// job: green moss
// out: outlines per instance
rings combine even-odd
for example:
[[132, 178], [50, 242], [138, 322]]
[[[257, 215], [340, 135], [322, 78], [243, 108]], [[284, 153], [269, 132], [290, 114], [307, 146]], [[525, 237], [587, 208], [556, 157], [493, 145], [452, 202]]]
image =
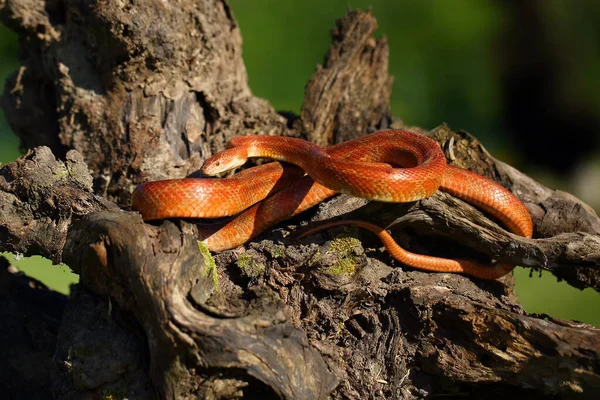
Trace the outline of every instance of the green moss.
[[353, 274], [356, 270], [357, 265], [356, 262], [356, 257], [346, 256], [348, 257], [341, 258], [338, 262], [333, 265], [326, 268], [324, 272], [330, 275], [334, 275]]
[[331, 246], [328, 252], [337, 253], [346, 255], [350, 254], [354, 254], [354, 250], [358, 247], [358, 248], [362, 248], [361, 242], [357, 238], [350, 236], [346, 232], [335, 237], [335, 239], [331, 242]]
[[281, 245], [274, 245], [270, 250], [270, 255], [275, 259], [281, 259], [284, 257], [285, 253], [285, 247]]
[[54, 176], [55, 176], [59, 179], [57, 180], [63, 179], [69, 176], [69, 171], [66, 166], [62, 163], [57, 163], [57, 167], [53, 172]]
[[241, 271], [243, 275], [249, 278], [255, 278], [261, 275], [264, 271], [266, 267], [258, 258], [258, 256], [248, 251], [237, 258], [236, 264]]
[[356, 251], [357, 248], [362, 250], [362, 244], [358, 239], [347, 234], [345, 233], [339, 235], [331, 241], [330, 247], [325, 254], [333, 254], [337, 255], [339, 261], [332, 265], [325, 268], [323, 272], [327, 274], [333, 275], [354, 274], [357, 268], [357, 261], [358, 259]]
[[206, 267], [205, 272], [205, 276], [208, 276], [210, 274], [213, 281], [214, 290], [218, 291], [218, 277], [217, 268], [214, 259], [211, 254], [209, 250], [203, 242], [198, 241], [198, 247], [200, 252], [203, 257]]

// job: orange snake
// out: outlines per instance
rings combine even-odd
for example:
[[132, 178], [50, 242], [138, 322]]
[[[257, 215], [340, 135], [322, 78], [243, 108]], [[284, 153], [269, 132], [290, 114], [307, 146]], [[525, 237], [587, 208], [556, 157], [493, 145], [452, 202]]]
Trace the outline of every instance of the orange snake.
[[[446, 164], [445, 156], [437, 144], [429, 137], [406, 131], [382, 131], [323, 149], [304, 140], [283, 137], [263, 136], [245, 136], [232, 139], [225, 150], [206, 160], [201, 171], [208, 175], [215, 175], [242, 165], [251, 157], [263, 157], [294, 164], [300, 167], [271, 163], [248, 169], [224, 179], [189, 178], [149, 182], [138, 186], [132, 196], [132, 208], [139, 211], [145, 220], [172, 218], [214, 218], [242, 213], [230, 221], [217, 227], [200, 227], [200, 238], [211, 251], [221, 251], [239, 246], [275, 224], [307, 209], [340, 192], [369, 199], [390, 202], [407, 202], [426, 198], [439, 189], [463, 199], [496, 217], [513, 233], [530, 238], [533, 228], [531, 217], [523, 203], [507, 189], [488, 179], [469, 171]], [[403, 250], [385, 229], [364, 221], [336, 221], [320, 226], [317, 230], [344, 224], [354, 224], [376, 233], [392, 256], [402, 263], [422, 270], [463, 273], [484, 279], [496, 279], [511, 271], [515, 266], [499, 263], [491, 266], [468, 260], [455, 260], [416, 254]]]

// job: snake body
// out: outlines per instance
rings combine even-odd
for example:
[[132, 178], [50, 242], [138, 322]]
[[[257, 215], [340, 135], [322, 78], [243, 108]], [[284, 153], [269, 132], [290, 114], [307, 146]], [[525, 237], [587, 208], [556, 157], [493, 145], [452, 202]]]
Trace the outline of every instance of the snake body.
[[[299, 139], [267, 136], [243, 136], [232, 139], [225, 150], [208, 159], [201, 169], [206, 175], [214, 175], [239, 166], [251, 157], [263, 157], [297, 165], [300, 169], [275, 163], [266, 164], [246, 170], [226, 179], [204, 179], [192, 178], [151, 182], [138, 186], [132, 195], [132, 207], [141, 212], [145, 220], [168, 218], [214, 218], [243, 212], [226, 224], [200, 228], [200, 236], [210, 250], [220, 251], [239, 246], [275, 224], [307, 209], [340, 192], [375, 200], [389, 202], [406, 202], [426, 198], [440, 189], [469, 202], [496, 217], [512, 232], [525, 237], [531, 237], [533, 228], [531, 217], [522, 202], [508, 190], [494, 182], [477, 174], [446, 164], [445, 156], [437, 144], [425, 136], [410, 132], [393, 130], [380, 132], [359, 138], [325, 149]], [[484, 279], [495, 279], [512, 270], [513, 266], [501, 264], [491, 266], [479, 264], [469, 260], [453, 260], [410, 253], [398, 246], [386, 230], [365, 221], [338, 221], [327, 223], [325, 227], [350, 223], [371, 230], [379, 236], [390, 253], [402, 263], [424, 270], [466, 273]]]

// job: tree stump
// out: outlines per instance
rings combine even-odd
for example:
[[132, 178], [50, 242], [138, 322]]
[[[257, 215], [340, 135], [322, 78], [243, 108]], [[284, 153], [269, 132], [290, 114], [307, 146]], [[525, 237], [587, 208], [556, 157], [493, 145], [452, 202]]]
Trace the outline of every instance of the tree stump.
[[[405, 398], [446, 395], [593, 398], [600, 392], [600, 330], [584, 324], [527, 314], [514, 297], [512, 276], [488, 283], [460, 275], [425, 273], [404, 268], [389, 257], [369, 233], [340, 230], [297, 241], [290, 233], [306, 222], [334, 218], [364, 218], [395, 229], [400, 244], [419, 253], [483, 256], [550, 271], [575, 287], [600, 289], [600, 221], [593, 210], [571, 195], [546, 188], [520, 172], [494, 159], [473, 136], [442, 125], [430, 132], [405, 125], [389, 111], [392, 78], [388, 72], [388, 48], [385, 38], [375, 40], [376, 19], [368, 12], [350, 11], [336, 22], [328, 55], [308, 82], [300, 116], [278, 112], [249, 90], [241, 52], [241, 32], [226, 1], [182, 0], [175, 5], [145, 0], [129, 3], [0, 1], [1, 20], [21, 35], [21, 68], [8, 80], [1, 104], [28, 155], [0, 168], [0, 250], [42, 255], [77, 271], [81, 281], [68, 302], [22, 276], [1, 260], [0, 280], [4, 339], [2, 381], [7, 397], [79, 399], [232, 398], [338, 399]], [[385, 128], [406, 128], [428, 134], [442, 146], [450, 162], [498, 181], [523, 200], [534, 218], [535, 239], [527, 239], [508, 233], [475, 208], [443, 192], [413, 204], [381, 204], [341, 195], [275, 228], [242, 247], [212, 256], [197, 245], [195, 225], [181, 220], [145, 224], [138, 213], [128, 211], [130, 193], [137, 184], [153, 179], [184, 177], [199, 168], [205, 158], [219, 150], [234, 136], [253, 133], [307, 138], [323, 147]], [[35, 353], [38, 365], [21, 363]], [[24, 330], [35, 340], [22, 340]]]

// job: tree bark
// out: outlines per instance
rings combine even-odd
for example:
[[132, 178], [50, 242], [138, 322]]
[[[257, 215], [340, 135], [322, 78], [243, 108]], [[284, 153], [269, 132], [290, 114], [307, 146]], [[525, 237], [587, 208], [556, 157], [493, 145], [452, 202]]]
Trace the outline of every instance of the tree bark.
[[[41, 255], [70, 266], [82, 279], [66, 306], [58, 301], [52, 310], [63, 318], [45, 326], [36, 320], [13, 318], [29, 304], [20, 296], [2, 296], [4, 319], [31, 329], [35, 338], [45, 333], [47, 341], [20, 344], [20, 354], [33, 354], [35, 346], [44, 346], [39, 358], [48, 368], [29, 369], [10, 362], [2, 376], [13, 375], [12, 394], [27, 385], [26, 372], [43, 382], [53, 382], [53, 392], [30, 386], [32, 398], [264, 398], [308, 399], [417, 398], [434, 395], [508, 396], [594, 398], [600, 391], [600, 331], [588, 325], [525, 313], [514, 296], [512, 276], [488, 283], [463, 276], [406, 270], [388, 257], [369, 234], [354, 231], [336, 236], [323, 234], [299, 241], [289, 234], [306, 221], [359, 217], [400, 229], [397, 238], [402, 245], [419, 253], [482, 256], [547, 270], [577, 287], [600, 289], [600, 221], [593, 210], [569, 194], [549, 189], [489, 155], [473, 136], [442, 125], [430, 132], [405, 125], [389, 112], [392, 77], [388, 74], [388, 48], [385, 38], [373, 39], [376, 22], [369, 12], [350, 11], [336, 23], [328, 55], [308, 83], [300, 116], [277, 113], [267, 102], [252, 95], [247, 84], [238, 26], [226, 1], [209, 0], [179, 1], [176, 6], [147, 0], [129, 4], [0, 0], [0, 18], [21, 35], [21, 68], [8, 80], [1, 104], [28, 155], [0, 169], [0, 250]], [[136, 184], [153, 179], [187, 176], [234, 136], [251, 133], [302, 137], [324, 146], [389, 127], [410, 129], [431, 135], [443, 148], [449, 161], [498, 181], [523, 200], [534, 218], [535, 239], [527, 239], [508, 233], [472, 206], [443, 193], [409, 205], [379, 204], [341, 195], [237, 248], [211, 257], [197, 246], [194, 224], [175, 220], [146, 225], [137, 213], [128, 211], [129, 195]], [[0, 287], [16, 289], [23, 278], [2, 264]], [[43, 287], [28, 284], [31, 297], [40, 300], [49, 294]], [[2, 350], [6, 360], [15, 360], [16, 354]]]

